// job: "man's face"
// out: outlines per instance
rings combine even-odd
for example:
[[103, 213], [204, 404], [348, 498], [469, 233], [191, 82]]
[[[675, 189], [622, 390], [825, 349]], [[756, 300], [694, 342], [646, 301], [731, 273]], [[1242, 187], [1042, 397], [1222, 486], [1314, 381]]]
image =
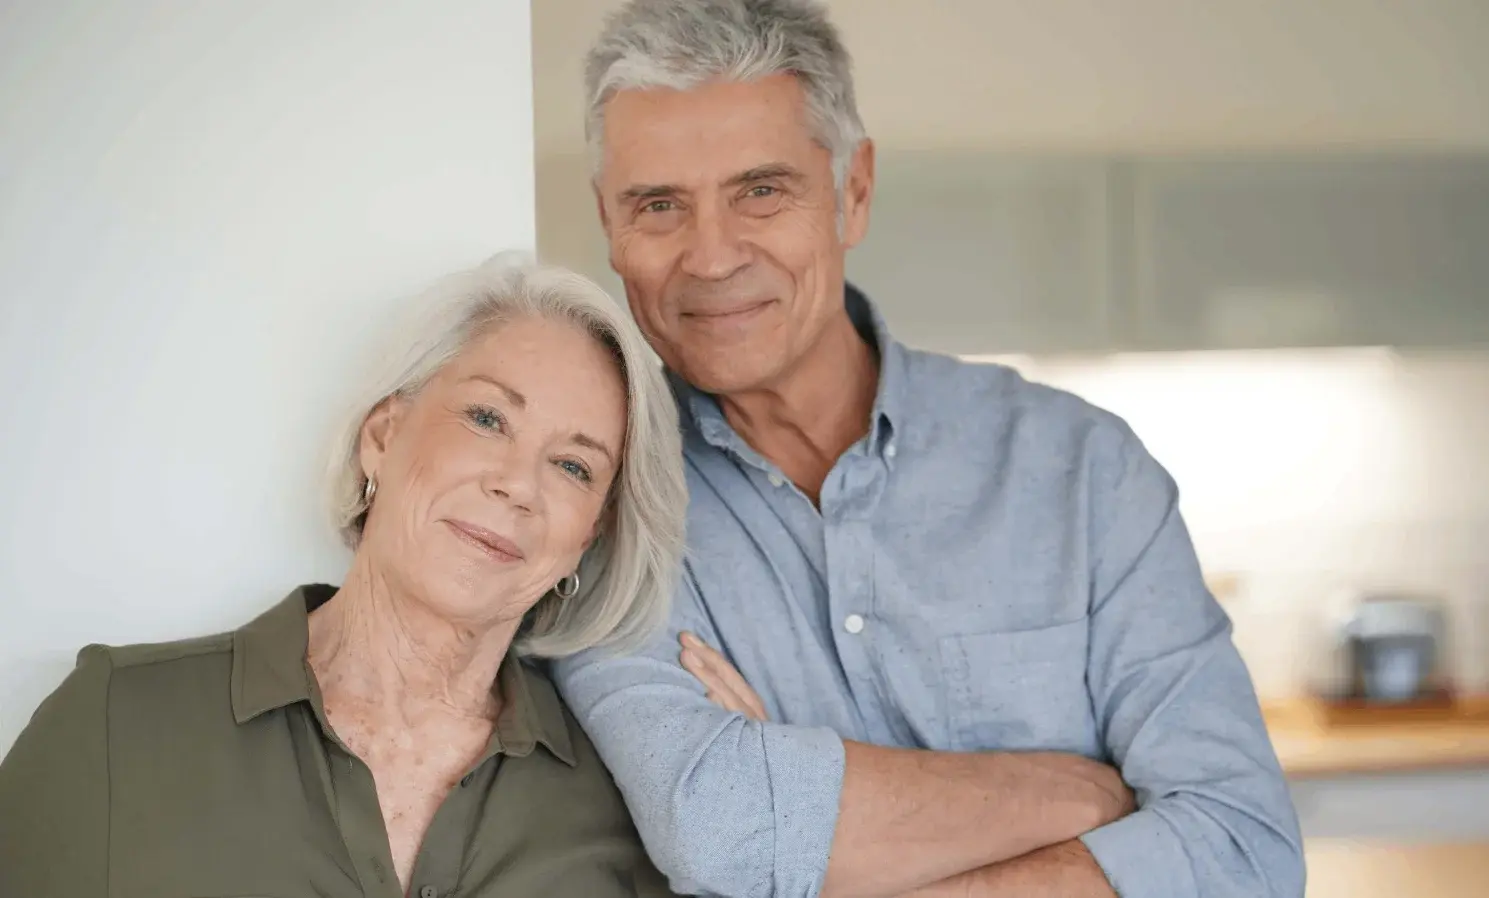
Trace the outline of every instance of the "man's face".
[[838, 205], [829, 152], [811, 138], [802, 91], [794, 76], [779, 75], [745, 83], [715, 82], [685, 92], [662, 89], [620, 91], [605, 109], [604, 156], [596, 188], [612, 266], [624, 281], [632, 313], [663, 362], [695, 386], [708, 392], [728, 394], [773, 387], [815, 345], [832, 315], [843, 313], [843, 257], [866, 231], [873, 173], [872, 145], [865, 140], [855, 154], [844, 193], [842, 232], [838, 228]]

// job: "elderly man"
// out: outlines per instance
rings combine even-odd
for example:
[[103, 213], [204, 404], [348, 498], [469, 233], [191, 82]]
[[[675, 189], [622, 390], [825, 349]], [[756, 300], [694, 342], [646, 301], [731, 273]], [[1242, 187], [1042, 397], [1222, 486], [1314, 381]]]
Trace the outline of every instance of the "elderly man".
[[675, 600], [670, 639], [629, 658], [592, 653], [558, 665], [559, 684], [621, 787], [653, 858], [679, 892], [742, 895], [1265, 896], [1301, 896], [1304, 877], [1297, 820], [1226, 616], [1205, 588], [1170, 478], [1121, 420], [1070, 395], [1024, 381], [1015, 372], [912, 350], [895, 341], [872, 306], [844, 284], [844, 256], [867, 232], [875, 156], [856, 112], [848, 56], [820, 7], [800, 0], [632, 0], [610, 19], [587, 60], [590, 137], [600, 218], [635, 317], [674, 378], [683, 421], [690, 487], [689, 563]]

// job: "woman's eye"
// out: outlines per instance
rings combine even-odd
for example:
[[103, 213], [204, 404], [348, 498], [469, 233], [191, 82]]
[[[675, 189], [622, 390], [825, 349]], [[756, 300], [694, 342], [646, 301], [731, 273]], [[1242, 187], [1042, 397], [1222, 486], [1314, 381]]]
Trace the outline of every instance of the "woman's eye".
[[466, 411], [467, 418], [476, 426], [480, 428], [495, 431], [503, 431], [505, 423], [503, 418], [495, 410], [482, 406], [470, 406]]
[[587, 483], [592, 482], [592, 476], [587, 468], [582, 464], [576, 461], [570, 460], [562, 460], [558, 462], [559, 467], [569, 474], [582, 482]]

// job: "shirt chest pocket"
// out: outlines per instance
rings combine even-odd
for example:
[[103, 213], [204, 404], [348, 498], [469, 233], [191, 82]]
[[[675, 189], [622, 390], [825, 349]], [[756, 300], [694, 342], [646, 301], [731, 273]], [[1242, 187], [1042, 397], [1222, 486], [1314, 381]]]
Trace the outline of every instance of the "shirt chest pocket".
[[1024, 750], [1090, 751], [1094, 743], [1094, 727], [1086, 676], [1089, 621], [1084, 619], [1040, 629], [941, 636], [939, 646], [945, 682], [947, 736], [950, 749], [963, 751]]

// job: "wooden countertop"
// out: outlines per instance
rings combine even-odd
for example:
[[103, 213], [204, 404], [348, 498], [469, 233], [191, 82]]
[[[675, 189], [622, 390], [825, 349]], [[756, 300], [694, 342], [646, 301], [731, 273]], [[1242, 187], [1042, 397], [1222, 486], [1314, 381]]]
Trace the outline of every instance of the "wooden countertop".
[[1275, 748], [1285, 772], [1291, 777], [1311, 777], [1356, 773], [1374, 773], [1462, 767], [1489, 767], [1489, 695], [1460, 698], [1457, 712], [1418, 719], [1393, 720], [1388, 714], [1377, 713], [1368, 721], [1331, 725], [1320, 702], [1307, 698], [1262, 703], [1263, 714]]
[[1489, 843], [1449, 844], [1419, 844], [1379, 843], [1332, 839], [1312, 839], [1304, 841], [1308, 880], [1306, 898], [1483, 898], [1489, 888]]

